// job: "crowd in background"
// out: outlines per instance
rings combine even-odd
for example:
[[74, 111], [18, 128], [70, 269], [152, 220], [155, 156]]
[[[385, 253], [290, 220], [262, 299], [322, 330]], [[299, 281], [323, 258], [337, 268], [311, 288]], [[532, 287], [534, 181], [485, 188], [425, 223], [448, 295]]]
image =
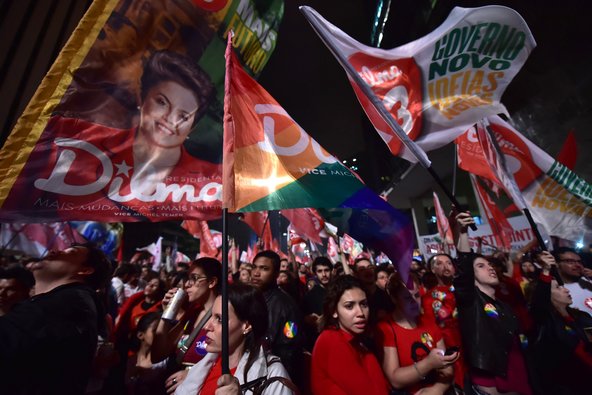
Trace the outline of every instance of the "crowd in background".
[[[456, 258], [441, 252], [425, 260], [414, 258], [408, 280], [389, 263], [377, 265], [371, 253], [365, 253], [352, 260], [341, 252], [338, 263], [317, 255], [310, 265], [283, 258], [273, 251], [260, 251], [251, 262], [241, 262], [232, 254], [229, 293], [229, 362], [231, 375], [221, 375], [221, 263], [213, 258], [200, 258], [186, 264], [165, 265], [160, 272], [153, 272], [150, 264], [110, 263], [96, 246], [85, 244], [50, 253], [41, 260], [3, 263], [0, 275], [0, 394], [227, 394], [250, 393], [277, 394], [515, 394], [586, 394], [592, 392], [592, 267], [584, 265], [581, 254], [564, 246], [549, 254], [531, 243], [518, 253], [500, 252], [488, 257], [470, 249], [467, 230], [474, 221], [468, 213], [457, 213], [455, 220]], [[163, 318], [163, 311], [173, 314]]]

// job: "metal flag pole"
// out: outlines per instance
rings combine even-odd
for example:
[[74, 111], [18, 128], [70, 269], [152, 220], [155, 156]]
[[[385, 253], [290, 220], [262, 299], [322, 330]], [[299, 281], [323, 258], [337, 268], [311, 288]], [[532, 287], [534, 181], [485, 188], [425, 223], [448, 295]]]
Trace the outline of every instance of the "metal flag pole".
[[[432, 167], [430, 162], [426, 154], [405, 132], [379, 99], [374, 93], [369, 85], [364, 81], [346, 58], [344, 54], [335, 46], [317, 20], [310, 8], [301, 6], [300, 9], [317, 34], [333, 54], [352, 80], [356, 83], [391, 129], [392, 129], [400, 140], [416, 159], [427, 171], [457, 209], [462, 211], [462, 206], [441, 179]], [[477, 229], [475, 225], [471, 225], [472, 231]]]
[[230, 374], [229, 361], [228, 320], [228, 239], [228, 212], [227, 208], [224, 208], [222, 214], [222, 266], [221, 289], [221, 296], [222, 306], [221, 310], [222, 328], [222, 342], [221, 347], [222, 351], [221, 364], [222, 374]]

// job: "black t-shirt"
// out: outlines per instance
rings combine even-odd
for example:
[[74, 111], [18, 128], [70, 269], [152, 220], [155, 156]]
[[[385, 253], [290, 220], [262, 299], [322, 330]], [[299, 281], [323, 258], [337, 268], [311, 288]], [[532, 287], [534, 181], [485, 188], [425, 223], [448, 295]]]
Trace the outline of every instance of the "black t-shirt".
[[36, 296], [15, 306], [8, 314], [0, 318], [0, 394], [83, 394], [90, 375], [92, 361], [96, 350], [98, 335], [98, 316], [94, 290], [78, 282], [57, 287], [48, 292]]
[[306, 293], [304, 297], [302, 306], [304, 315], [308, 315], [313, 314], [322, 315], [323, 311], [323, 304], [326, 293], [326, 288], [316, 284], [310, 291]]

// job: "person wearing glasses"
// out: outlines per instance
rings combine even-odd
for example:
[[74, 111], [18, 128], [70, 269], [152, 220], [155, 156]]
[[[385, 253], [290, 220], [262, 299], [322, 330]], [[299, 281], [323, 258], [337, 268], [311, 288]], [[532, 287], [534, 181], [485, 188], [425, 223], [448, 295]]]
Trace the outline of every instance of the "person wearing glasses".
[[[206, 333], [205, 324], [211, 315], [211, 310], [215, 300], [218, 295], [221, 282], [221, 263], [214, 258], [204, 257], [194, 261], [189, 270], [188, 278], [184, 285], [184, 289], [187, 294], [185, 302], [177, 313], [176, 322], [160, 320], [155, 333], [151, 356], [153, 363], [159, 362], [170, 356], [172, 366], [176, 366], [177, 370], [164, 382], [168, 393], [173, 393], [187, 375], [187, 368], [192, 366], [201, 360], [207, 354], [206, 345]], [[171, 300], [177, 291], [177, 288], [172, 288], [165, 296], [162, 303], [165, 310]]]
[[558, 271], [566, 289], [570, 292], [573, 302], [570, 307], [575, 308], [588, 314], [592, 315], [592, 281], [588, 280], [584, 275], [586, 270], [583, 265], [582, 258], [573, 249], [565, 247], [560, 247], [555, 252], [555, 258], [557, 262]]

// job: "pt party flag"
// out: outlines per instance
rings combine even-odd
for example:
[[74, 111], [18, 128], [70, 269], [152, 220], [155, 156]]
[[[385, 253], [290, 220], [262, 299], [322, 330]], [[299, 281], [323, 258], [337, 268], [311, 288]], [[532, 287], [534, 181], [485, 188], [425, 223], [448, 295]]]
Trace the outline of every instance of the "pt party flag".
[[283, 11], [283, 0], [152, 0], [95, 0], [49, 71], [0, 152], [0, 220], [31, 222], [36, 221], [91, 220], [107, 222], [218, 218], [221, 214], [222, 198], [221, 186], [222, 109], [225, 38], [231, 29], [236, 32], [235, 44], [243, 65], [253, 75], [258, 75], [273, 52]]
[[259, 84], [240, 68], [232, 47], [228, 44], [227, 55], [224, 130], [224, 203], [230, 212], [243, 212], [313, 207], [319, 208], [353, 209], [339, 214], [341, 218], [366, 219], [364, 223], [351, 223], [353, 229], [348, 229], [348, 233], [363, 232], [365, 241], [382, 242], [393, 237], [399, 237], [399, 242], [391, 246], [389, 251], [382, 249], [394, 262], [400, 262], [400, 271], [405, 272], [409, 266], [413, 244], [413, 230], [409, 219], [397, 211], [366, 186], [356, 175], [313, 140]]
[[[428, 35], [399, 47], [388, 50], [369, 47], [358, 42], [320, 16], [313, 8], [302, 6], [302, 12], [345, 69], [360, 103], [379, 134], [394, 155], [398, 155], [416, 163], [416, 154], [410, 153], [409, 146], [418, 153], [421, 163], [429, 163], [424, 153], [447, 144], [481, 118], [506, 111], [500, 100], [504, 90], [520, 69], [536, 44], [531, 32], [522, 17], [512, 9], [501, 6], [489, 6], [477, 8], [465, 8], [455, 7], [444, 23]], [[383, 118], [349, 73], [355, 71], [398, 123], [406, 135], [418, 144], [401, 145], [400, 139]]]
[[318, 212], [314, 209], [310, 208], [302, 208], [300, 209], [289, 209], [281, 210], [281, 215], [288, 219], [292, 227], [299, 233], [307, 237], [307, 239], [314, 243], [322, 244], [321, 235], [325, 227], [325, 222]]
[[489, 224], [493, 235], [496, 241], [496, 245], [502, 247], [508, 251], [511, 249], [511, 241], [514, 230], [504, 214], [479, 182], [478, 177], [473, 174], [470, 174], [470, 179], [476, 195], [484, 212], [483, 213]]
[[[592, 242], [592, 186], [537, 146], [499, 117], [494, 116], [486, 118], [505, 159], [508, 171], [515, 181], [516, 189], [496, 177], [492, 181], [502, 185], [508, 194], [519, 194], [523, 201], [515, 202], [518, 207], [524, 203], [537, 223], [543, 226], [549, 235], [575, 241]], [[474, 169], [482, 169], [484, 164], [488, 164], [488, 158], [481, 136], [484, 132], [478, 133], [484, 126], [478, 125], [477, 130], [471, 128], [467, 132], [471, 137], [463, 140], [463, 144], [457, 145], [459, 154], [464, 156], [460, 167], [472, 173]], [[488, 174], [475, 173], [487, 178]], [[491, 176], [496, 171], [492, 168]]]
[[448, 218], [445, 212], [440, 203], [438, 195], [433, 191], [433, 199], [436, 217], [438, 232], [442, 240], [443, 245], [447, 246], [446, 245], [454, 243], [453, 239], [452, 230], [450, 226]]

